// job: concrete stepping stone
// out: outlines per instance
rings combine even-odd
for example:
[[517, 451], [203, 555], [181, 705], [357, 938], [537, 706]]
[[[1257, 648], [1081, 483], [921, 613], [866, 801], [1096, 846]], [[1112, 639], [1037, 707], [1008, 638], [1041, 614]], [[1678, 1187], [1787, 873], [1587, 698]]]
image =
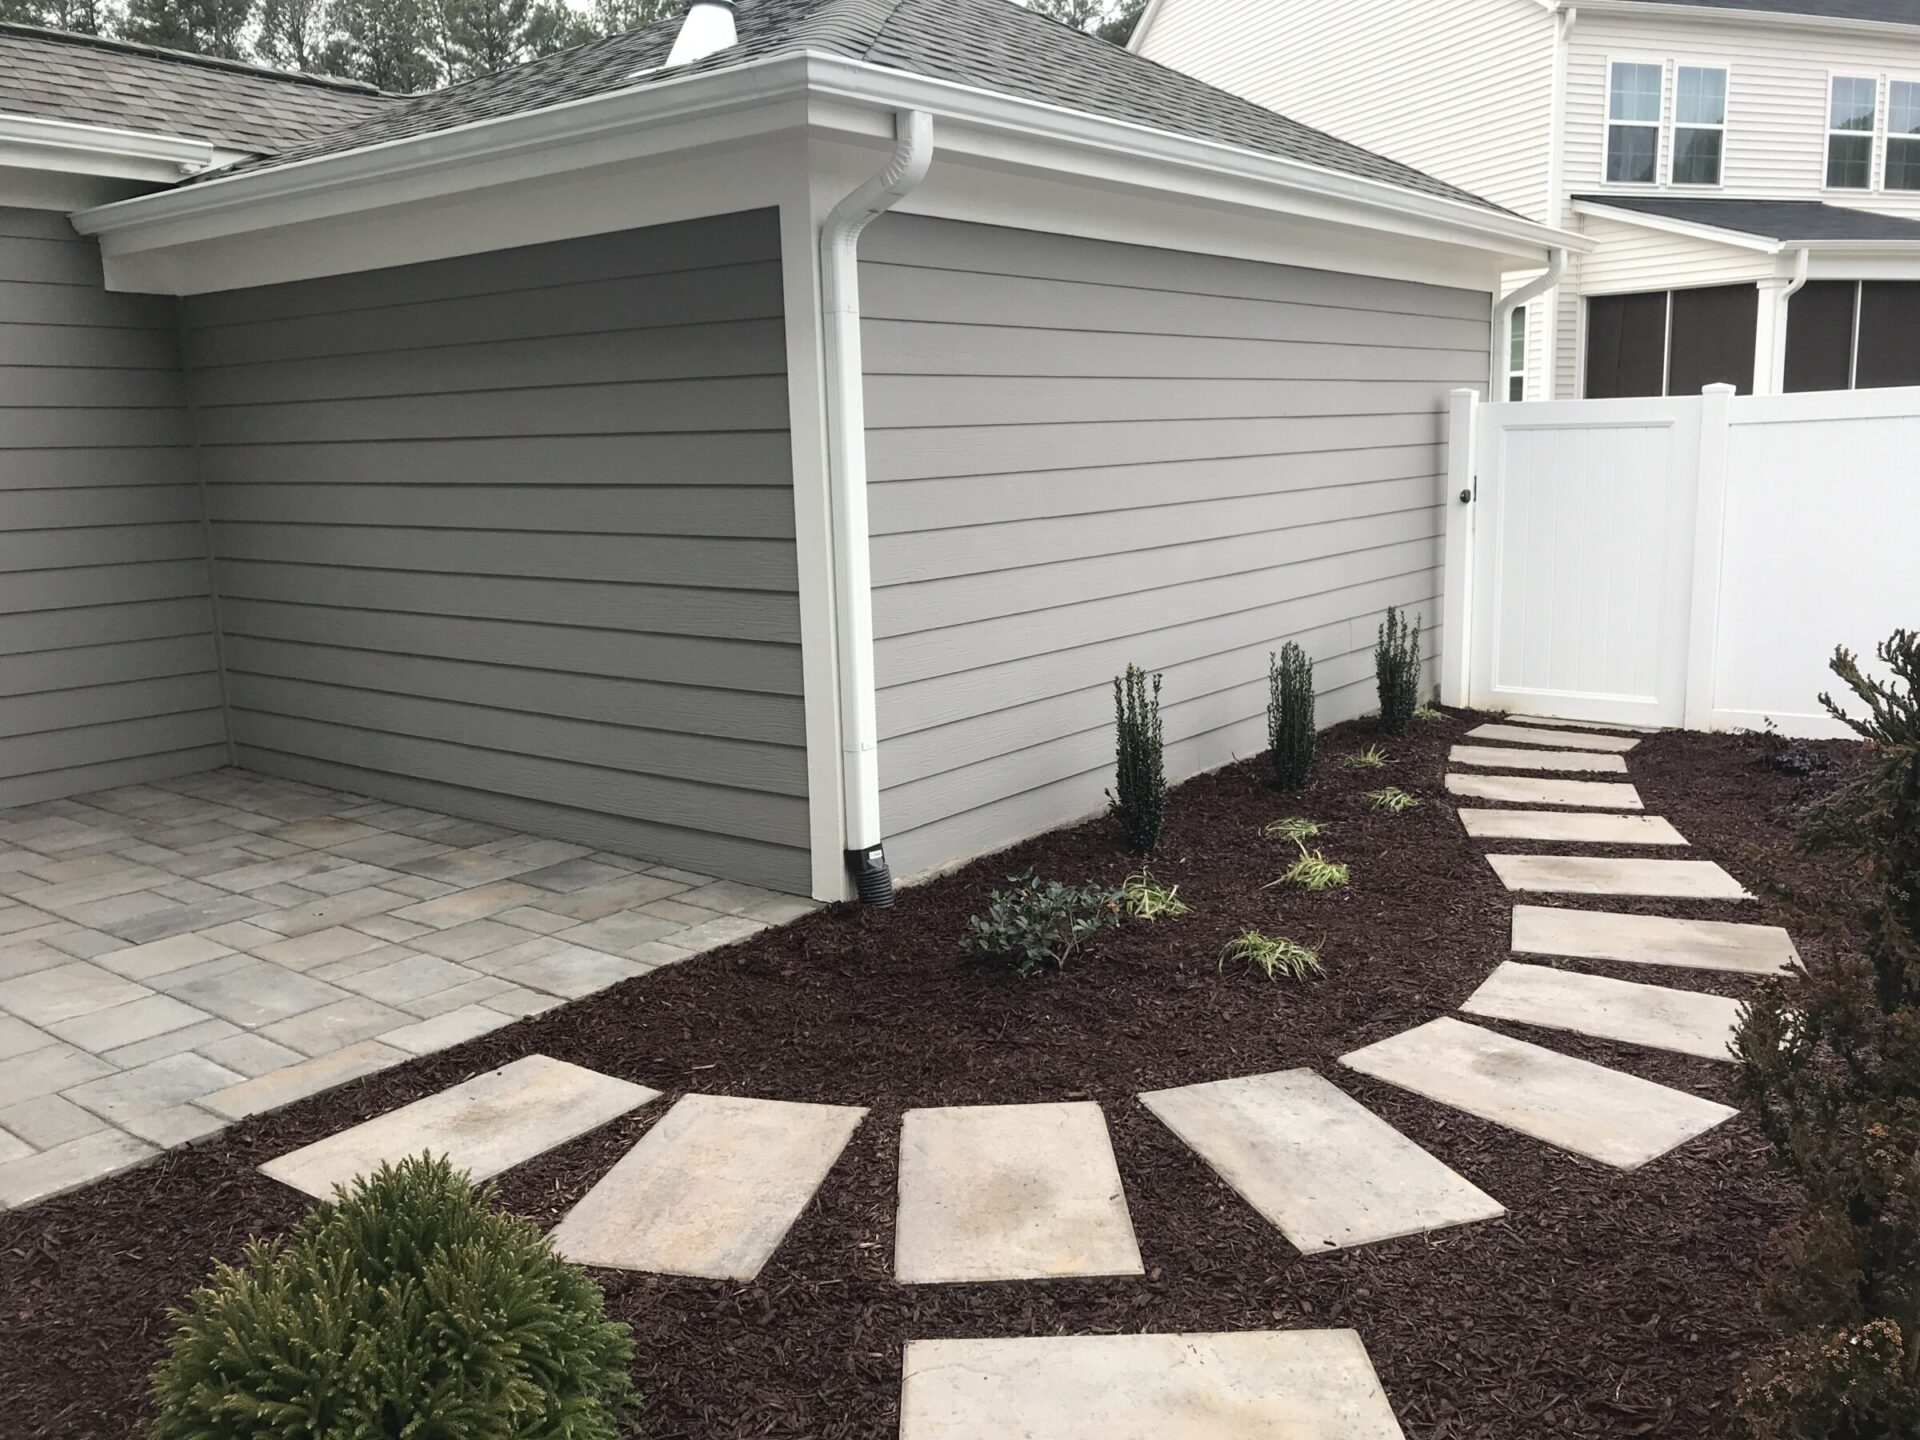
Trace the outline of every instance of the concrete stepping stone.
[[657, 1098], [660, 1092], [542, 1055], [531, 1055], [263, 1164], [260, 1171], [315, 1198], [330, 1199], [335, 1189], [387, 1162], [426, 1152], [444, 1156], [479, 1183]]
[[1664, 818], [1652, 816], [1461, 808], [1458, 814], [1469, 837], [1479, 839], [1508, 839], [1574, 843], [1687, 846], [1687, 840]]
[[1447, 773], [1444, 784], [1449, 793], [1465, 798], [1517, 804], [1561, 806], [1638, 811], [1644, 808], [1635, 786], [1625, 783], [1551, 779], [1536, 777]]
[[1623, 1169], [1635, 1169], [1734, 1116], [1733, 1108], [1444, 1016], [1341, 1057], [1347, 1067], [1572, 1152]]
[[1565, 856], [1488, 855], [1489, 862], [1509, 890], [1620, 896], [1728, 900], [1750, 900], [1754, 897], [1716, 862], [1705, 861]]
[[560, 1255], [582, 1264], [611, 1269], [744, 1281], [755, 1279], [819, 1188], [867, 1112], [862, 1108], [694, 1094], [683, 1097], [560, 1222], [550, 1235]]
[[1529, 750], [1500, 747], [1455, 745], [1449, 750], [1449, 763], [1473, 765], [1487, 768], [1557, 772], [1592, 772], [1625, 773], [1627, 764], [1620, 756], [1571, 751]]
[[896, 1230], [895, 1274], [902, 1283], [940, 1283], [1142, 1274], [1143, 1268], [1104, 1118], [1096, 1102], [929, 1108], [905, 1112], [900, 1140], [900, 1199]]
[[1660, 727], [1532, 715], [1512, 714], [1505, 717], [1505, 722], [1544, 727], [1560, 727], [1599, 731], [1615, 731], [1641, 735], [1661, 734]]
[[1638, 739], [1591, 732], [1577, 729], [1563, 730], [1524, 725], [1517, 726], [1494, 723], [1486, 723], [1466, 732], [1465, 739], [1532, 745], [1557, 745], [1566, 750], [1585, 750], [1623, 754], [1631, 751], [1640, 743]]
[[1502, 1216], [1503, 1207], [1361, 1104], [1308, 1068], [1142, 1093], [1140, 1101], [1303, 1253], [1371, 1243]]
[[909, 1341], [903, 1363], [900, 1440], [1282, 1440], [1403, 1440], [1403, 1435], [1358, 1333], [1344, 1329], [1212, 1334], [1139, 1334]]
[[1758, 975], [1779, 974], [1802, 964], [1788, 931], [1776, 926], [1624, 914], [1553, 907], [1521, 905], [1514, 907], [1511, 934], [1512, 951], [1519, 954], [1659, 965]]
[[1717, 1060], [1732, 1061], [1730, 1045], [1739, 1021], [1741, 1002], [1725, 997], [1508, 961], [1501, 964], [1460, 1008], [1466, 1013], [1561, 1030]]

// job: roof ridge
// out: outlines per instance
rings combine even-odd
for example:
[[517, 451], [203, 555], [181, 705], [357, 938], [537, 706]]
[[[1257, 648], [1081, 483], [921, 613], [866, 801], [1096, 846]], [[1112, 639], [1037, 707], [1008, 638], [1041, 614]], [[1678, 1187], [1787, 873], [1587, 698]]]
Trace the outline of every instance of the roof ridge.
[[61, 30], [16, 22], [0, 21], [0, 35], [10, 35], [56, 44], [99, 49], [157, 60], [247, 75], [267, 80], [341, 91], [366, 96], [387, 96], [377, 87], [359, 80], [278, 69], [270, 66], [183, 51], [115, 37]]

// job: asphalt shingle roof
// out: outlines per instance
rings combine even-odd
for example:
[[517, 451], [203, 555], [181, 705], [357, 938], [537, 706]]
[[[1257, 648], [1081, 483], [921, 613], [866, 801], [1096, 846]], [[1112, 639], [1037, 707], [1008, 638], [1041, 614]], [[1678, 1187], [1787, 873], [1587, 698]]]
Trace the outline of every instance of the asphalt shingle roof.
[[1830, 19], [1869, 21], [1920, 26], [1920, 0], [1640, 0], [1640, 3], [1678, 4], [1715, 9], [1742, 10]]
[[156, 48], [0, 23], [0, 112], [202, 140], [230, 149], [270, 153], [306, 144], [376, 113], [394, 101], [366, 86], [290, 74]]
[[[676, 76], [727, 68], [760, 58], [810, 49], [1201, 139], [1215, 141], [1498, 211], [1498, 207], [1461, 189], [1003, 0], [737, 0], [737, 42], [731, 49], [667, 73]], [[536, 110], [593, 95], [653, 83], [662, 76], [633, 76], [665, 61], [680, 23], [678, 18], [590, 44], [444, 89], [400, 100], [369, 118], [265, 162], [246, 162], [222, 172], [287, 163]]]
[[1920, 243], [1920, 221], [1862, 211], [1815, 201], [1760, 200], [1596, 195], [1576, 196], [1582, 202], [1682, 221], [1786, 242], [1827, 240], [1906, 241]]

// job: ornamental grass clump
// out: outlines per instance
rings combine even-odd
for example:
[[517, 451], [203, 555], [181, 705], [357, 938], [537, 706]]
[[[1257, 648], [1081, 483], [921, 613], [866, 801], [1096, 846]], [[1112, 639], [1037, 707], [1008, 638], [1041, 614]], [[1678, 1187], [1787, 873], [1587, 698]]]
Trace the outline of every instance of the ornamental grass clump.
[[171, 1314], [177, 1331], [153, 1378], [150, 1440], [368, 1440], [372, 1437], [477, 1440], [615, 1440], [621, 1414], [635, 1403], [628, 1371], [634, 1347], [627, 1325], [606, 1320], [600, 1291], [581, 1271], [561, 1260], [536, 1226], [497, 1210], [492, 1186], [477, 1191], [443, 1159], [423, 1156], [384, 1166], [308, 1214], [288, 1238], [252, 1242], [240, 1266], [217, 1265], [211, 1280]]
[[1376, 677], [1381, 727], [1389, 736], [1404, 736], [1420, 703], [1421, 656], [1420, 651], [1421, 621], [1416, 617], [1410, 628], [1396, 607], [1389, 606], [1385, 621], [1379, 629], [1375, 655]]
[[1189, 913], [1190, 907], [1178, 897], [1179, 886], [1166, 886], [1154, 878], [1150, 871], [1143, 870], [1127, 877], [1117, 891], [1122, 911], [1129, 918], [1149, 922], [1164, 918], [1178, 918]]
[[1372, 809], [1398, 815], [1421, 805], [1420, 799], [1398, 787], [1387, 786], [1366, 795]]
[[1266, 838], [1283, 840], [1297, 844], [1326, 834], [1328, 828], [1313, 820], [1301, 817], [1287, 817], [1267, 823], [1261, 831]]
[[1391, 757], [1383, 748], [1376, 744], [1356, 753], [1343, 758], [1341, 764], [1347, 768], [1362, 769], [1381, 768], [1390, 763]]
[[1105, 928], [1120, 924], [1123, 908], [1120, 891], [1099, 886], [1073, 887], [1051, 880], [1043, 880], [1030, 870], [1009, 878], [1010, 889], [992, 891], [986, 912], [969, 918], [967, 931], [960, 940], [962, 950], [979, 958], [1005, 965], [1024, 979], [1047, 969], [1062, 970], [1087, 942]]
[[1270, 937], [1251, 927], [1227, 943], [1220, 958], [1221, 970], [1230, 961], [1258, 970], [1268, 981], [1280, 979], [1301, 981], [1322, 975], [1324, 971], [1316, 949], [1284, 937]]
[[1862, 921], [1865, 953], [1829, 958], [1804, 976], [1768, 981], [1745, 1010], [1735, 1041], [1739, 1088], [1782, 1168], [1807, 1197], [1807, 1215], [1783, 1234], [1785, 1266], [1770, 1279], [1766, 1299], [1781, 1322], [1785, 1337], [1747, 1376], [1738, 1404], [1758, 1440], [1909, 1440], [1920, 1435], [1920, 635], [1902, 630], [1877, 649], [1894, 682], [1873, 680], [1843, 647], [1831, 666], [1868, 710], [1864, 720], [1848, 716], [1824, 693], [1821, 704], [1865, 741], [1865, 759], [1854, 776], [1808, 810], [1799, 833], [1803, 848], [1852, 854], [1872, 891]]
[[1116, 739], [1116, 784], [1109, 796], [1112, 808], [1120, 821], [1128, 849], [1143, 856], [1151, 851], [1161, 835], [1166, 792], [1159, 696], [1163, 677], [1157, 672], [1150, 677], [1138, 667], [1131, 665], [1114, 680]]
[[1349, 879], [1349, 867], [1344, 863], [1327, 860], [1319, 849], [1309, 851], [1302, 843], [1299, 856], [1281, 876], [1261, 888], [1269, 888], [1282, 883], [1291, 884], [1310, 891], [1317, 892], [1346, 885]]
[[1287, 642], [1276, 657], [1270, 654], [1268, 720], [1269, 753], [1274, 783], [1281, 789], [1299, 789], [1311, 775], [1315, 752], [1315, 695], [1312, 662], [1297, 643]]

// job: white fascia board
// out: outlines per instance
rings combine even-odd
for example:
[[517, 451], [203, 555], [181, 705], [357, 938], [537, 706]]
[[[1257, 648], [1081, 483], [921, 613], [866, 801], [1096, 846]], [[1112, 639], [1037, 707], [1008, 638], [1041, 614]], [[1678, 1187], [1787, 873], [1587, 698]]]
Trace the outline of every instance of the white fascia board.
[[1780, 253], [1786, 246], [1782, 240], [1585, 200], [1576, 200], [1572, 206], [1576, 213], [1770, 255]]
[[1696, 5], [1673, 0], [1668, 3], [1652, 3], [1648, 0], [1551, 0], [1554, 9], [1655, 19], [1663, 18], [1691, 23], [1714, 22], [1902, 38], [1920, 44], [1920, 26], [1905, 23], [1750, 9], [1731, 6]]
[[1307, 164], [810, 51], [780, 56], [356, 150], [227, 176], [82, 212], [73, 221], [114, 254], [174, 246], [403, 204], [526, 178], [743, 142], [805, 127], [817, 135], [839, 127], [833, 113], [850, 108], [860, 116], [850, 133], [870, 136], [880, 116], [902, 108], [924, 109], [936, 118], [940, 150], [1150, 190], [1176, 189], [1201, 199], [1210, 188], [1233, 192], [1233, 203], [1297, 214], [1318, 206], [1329, 220], [1410, 234], [1542, 264], [1551, 247], [1591, 248], [1585, 239], [1497, 211]]
[[238, 153], [225, 151], [206, 141], [171, 135], [123, 130], [35, 116], [0, 114], [0, 167], [172, 185], [213, 165], [239, 158]]

